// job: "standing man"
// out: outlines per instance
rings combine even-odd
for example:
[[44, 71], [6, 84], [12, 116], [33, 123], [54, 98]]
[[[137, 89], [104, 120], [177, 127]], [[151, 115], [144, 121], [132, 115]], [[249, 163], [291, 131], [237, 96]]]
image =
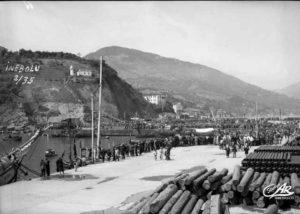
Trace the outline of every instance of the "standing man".
[[237, 158], [236, 157], [237, 148], [235, 144], [233, 144], [232, 149], [233, 154], [233, 158]]
[[41, 176], [42, 178], [45, 177], [46, 164], [44, 160], [45, 159], [41, 159], [40, 166], [41, 172]]
[[46, 172], [48, 178], [50, 175], [50, 163], [49, 159], [46, 159]]
[[226, 144], [225, 149], [226, 153], [226, 157], [229, 158], [230, 150], [230, 148], [228, 144]]

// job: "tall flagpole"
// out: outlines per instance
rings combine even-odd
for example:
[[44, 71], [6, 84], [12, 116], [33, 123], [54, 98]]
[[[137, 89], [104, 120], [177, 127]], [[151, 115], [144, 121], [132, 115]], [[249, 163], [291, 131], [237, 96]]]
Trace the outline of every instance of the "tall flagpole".
[[91, 129], [92, 133], [92, 140], [91, 138], [92, 142], [92, 159], [93, 163], [95, 159], [94, 144], [94, 105], [93, 98], [93, 94], [91, 94], [91, 115], [92, 125]]
[[101, 103], [102, 87], [102, 64], [103, 58], [104, 57], [100, 56], [100, 67], [99, 84], [99, 98], [98, 115], [98, 122], [97, 139], [97, 145], [96, 152], [97, 150], [96, 156], [98, 157], [100, 142], [101, 137], [100, 135], [101, 119]]

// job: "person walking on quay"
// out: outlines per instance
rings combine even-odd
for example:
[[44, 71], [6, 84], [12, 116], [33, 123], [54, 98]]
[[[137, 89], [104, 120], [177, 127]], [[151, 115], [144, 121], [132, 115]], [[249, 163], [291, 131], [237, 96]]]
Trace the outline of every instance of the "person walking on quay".
[[163, 158], [164, 153], [164, 149], [162, 145], [160, 148], [160, 160], [164, 159]]
[[225, 149], [226, 153], [226, 157], [229, 158], [230, 152], [230, 148], [228, 144], [226, 144]]
[[81, 162], [80, 158], [77, 157], [75, 162], [75, 166], [74, 169], [75, 167], [75, 171], [76, 173], [79, 166], [80, 166], [80, 162]]
[[45, 159], [41, 159], [40, 165], [41, 173], [41, 177], [44, 178], [45, 176], [46, 168], [46, 164], [44, 160]]
[[166, 156], [166, 160], [171, 160], [170, 157], [171, 145], [167, 145]]
[[154, 159], [156, 162], [157, 158], [157, 150], [155, 148], [153, 155], [154, 153]]
[[57, 173], [58, 171], [60, 175], [63, 174], [64, 176], [64, 169], [62, 157], [59, 157], [57, 161], [56, 160]]
[[246, 143], [244, 147], [244, 151], [246, 156], [247, 156], [249, 151], [249, 147], [247, 143]]
[[118, 146], [115, 150], [115, 158], [118, 162], [120, 159], [120, 154]]
[[46, 165], [45, 163], [46, 167], [46, 172], [48, 179], [50, 175], [50, 163], [49, 159], [46, 159]]
[[236, 158], [237, 148], [235, 144], [233, 144], [232, 149], [233, 154], [233, 158]]

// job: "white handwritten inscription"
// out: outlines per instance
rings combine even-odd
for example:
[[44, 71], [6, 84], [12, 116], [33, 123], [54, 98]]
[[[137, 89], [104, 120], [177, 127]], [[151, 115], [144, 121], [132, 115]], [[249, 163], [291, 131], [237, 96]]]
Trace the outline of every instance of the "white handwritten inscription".
[[5, 69], [6, 72], [14, 72], [23, 73], [21, 72], [29, 73], [38, 72], [40, 69], [40, 65], [37, 64], [33, 65], [14, 64], [8, 63]]
[[18, 75], [14, 75], [13, 81], [17, 84], [19, 83], [23, 85], [26, 84], [32, 84], [35, 78], [34, 76], [28, 76], [24, 74], [19, 74], [22, 73], [35, 73], [39, 72], [40, 68], [40, 66], [39, 64], [27, 65], [19, 64], [15, 64], [8, 62], [8, 63], [5, 68], [5, 72], [12, 72], [19, 73]]
[[35, 78], [36, 77], [31, 77], [20, 75], [15, 75], [13, 80], [17, 83], [16, 84], [20, 83], [21, 81], [21, 84], [27, 84], [25, 83], [29, 84], [33, 84], [32, 83]]

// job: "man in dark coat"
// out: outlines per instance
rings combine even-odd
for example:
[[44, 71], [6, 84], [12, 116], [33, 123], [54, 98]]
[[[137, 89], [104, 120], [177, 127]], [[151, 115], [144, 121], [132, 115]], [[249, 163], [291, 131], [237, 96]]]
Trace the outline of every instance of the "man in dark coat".
[[45, 177], [46, 168], [46, 164], [43, 158], [40, 163], [41, 173], [41, 177]]
[[48, 178], [50, 175], [50, 162], [48, 158], [46, 161], [46, 172]]

